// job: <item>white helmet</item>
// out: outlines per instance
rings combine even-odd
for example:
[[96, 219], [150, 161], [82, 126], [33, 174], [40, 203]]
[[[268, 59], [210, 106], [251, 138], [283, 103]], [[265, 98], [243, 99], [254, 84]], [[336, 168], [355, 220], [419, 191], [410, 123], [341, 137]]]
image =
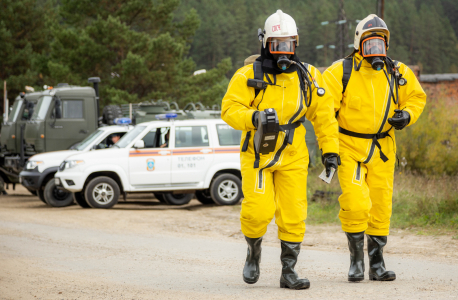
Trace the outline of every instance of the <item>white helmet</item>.
[[276, 37], [289, 37], [296, 36], [296, 46], [300, 45], [299, 44], [299, 38], [297, 30], [296, 22], [294, 20], [291, 16], [287, 14], [282, 12], [281, 10], [277, 10], [277, 12], [268, 17], [265, 23], [264, 32], [264, 36], [262, 41], [263, 43], [263, 47], [266, 48], [266, 45], [269, 38]]
[[354, 46], [355, 50], [359, 50], [361, 39], [365, 34], [367, 32], [381, 33], [385, 36], [386, 40], [386, 45], [387, 51], [389, 47], [390, 33], [387, 26], [383, 20], [374, 14], [371, 14], [358, 23], [355, 31]]

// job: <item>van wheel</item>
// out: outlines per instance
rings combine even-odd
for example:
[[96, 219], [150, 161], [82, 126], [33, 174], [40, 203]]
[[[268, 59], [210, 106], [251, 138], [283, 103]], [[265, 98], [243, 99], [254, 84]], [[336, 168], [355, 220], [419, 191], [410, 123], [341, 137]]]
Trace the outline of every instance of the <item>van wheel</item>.
[[44, 197], [47, 204], [54, 207], [63, 207], [71, 205], [73, 201], [72, 193], [67, 191], [58, 189], [55, 184], [55, 181], [52, 179], [46, 183], [44, 190]]
[[212, 198], [216, 204], [221, 205], [234, 205], [239, 202], [243, 195], [241, 185], [241, 180], [236, 176], [232, 174], [222, 174], [215, 178], [211, 184], [210, 191]]
[[73, 193], [73, 197], [74, 201], [81, 207], [84, 208], [91, 208], [87, 202], [86, 201], [84, 197], [84, 196], [83, 192], [75, 192], [77, 193]]
[[211, 197], [210, 192], [208, 189], [206, 190], [197, 190], [195, 193], [197, 199], [200, 203], [205, 204], [213, 204], [215, 203]]
[[166, 202], [164, 198], [164, 194], [162, 193], [153, 193], [157, 200], [158, 198], [159, 202], [163, 203], [167, 203]]
[[118, 184], [112, 179], [108, 177], [103, 176], [92, 179], [86, 187], [84, 193], [84, 197], [89, 205], [93, 208], [110, 208], [114, 206], [118, 202], [120, 194], [120, 190]]
[[170, 205], [183, 205], [188, 204], [191, 200], [193, 196], [193, 194], [192, 193], [188, 194], [178, 194], [168, 193], [164, 193], [163, 196], [166, 203]]

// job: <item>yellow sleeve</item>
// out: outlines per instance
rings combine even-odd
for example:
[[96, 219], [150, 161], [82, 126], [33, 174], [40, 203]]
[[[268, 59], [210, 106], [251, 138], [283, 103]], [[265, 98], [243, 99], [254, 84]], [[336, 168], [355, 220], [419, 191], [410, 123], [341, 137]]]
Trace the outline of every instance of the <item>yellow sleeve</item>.
[[340, 109], [341, 103], [343, 97], [342, 93], [343, 87], [342, 81], [343, 73], [343, 69], [342, 62], [339, 62], [332, 65], [328, 68], [326, 70], [323, 74], [323, 78], [327, 86], [326, 93], [330, 94], [334, 100], [334, 111], [336, 112]]
[[339, 153], [338, 124], [335, 118], [334, 103], [334, 97], [332, 93], [330, 93], [328, 88], [319, 71], [314, 67], [310, 65], [309, 69], [312, 75], [315, 79], [320, 87], [324, 88], [326, 92], [324, 96], [320, 97], [316, 94], [316, 89], [312, 84], [312, 101], [306, 112], [307, 119], [311, 121], [314, 127], [315, 133], [317, 137], [320, 148], [323, 154], [328, 153]]
[[426, 94], [420, 84], [418, 80], [412, 70], [405, 65], [401, 63], [400, 72], [407, 81], [407, 85], [399, 87], [399, 108], [409, 112], [410, 116], [410, 121], [408, 125], [409, 126], [415, 123], [418, 119], [423, 110], [426, 103]]
[[221, 116], [224, 121], [232, 127], [237, 130], [249, 131], [255, 129], [254, 125], [252, 123], [252, 115], [257, 110], [251, 108], [251, 104], [254, 100], [255, 96], [253, 88], [247, 86], [247, 82], [248, 78], [253, 78], [252, 65], [248, 65], [236, 71], [230, 82], [226, 93], [222, 101], [222, 105]]

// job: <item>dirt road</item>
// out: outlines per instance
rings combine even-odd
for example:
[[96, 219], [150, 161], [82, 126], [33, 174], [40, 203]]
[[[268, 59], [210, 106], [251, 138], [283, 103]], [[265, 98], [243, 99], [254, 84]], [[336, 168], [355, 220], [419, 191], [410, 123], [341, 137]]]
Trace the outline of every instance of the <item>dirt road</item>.
[[145, 195], [137, 195], [109, 210], [82, 209], [77, 206], [62, 208], [51, 208], [19, 189], [14, 195], [0, 197], [0, 299], [277, 299], [281, 298], [290, 299], [377, 299], [458, 299], [458, 241], [449, 236], [420, 236], [404, 231], [393, 231], [386, 249], [386, 262], [389, 268], [396, 271], [398, 279], [393, 282], [377, 282], [347, 283], [346, 276], [349, 260], [345, 237], [338, 226], [308, 226], [297, 268], [298, 273], [308, 277], [311, 282], [310, 290], [296, 291], [279, 289], [280, 262], [279, 258], [280, 250], [274, 222], [270, 226], [264, 242], [260, 281], [254, 285], [247, 285], [242, 281], [241, 273], [246, 253], [246, 246], [239, 228], [238, 214], [240, 207], [203, 206], [195, 200], [183, 207], [165, 206]]

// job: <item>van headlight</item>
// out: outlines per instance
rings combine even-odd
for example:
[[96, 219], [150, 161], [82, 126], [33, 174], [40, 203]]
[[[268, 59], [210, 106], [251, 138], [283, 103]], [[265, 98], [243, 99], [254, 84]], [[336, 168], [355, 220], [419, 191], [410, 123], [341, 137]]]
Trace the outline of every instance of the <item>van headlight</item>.
[[26, 165], [26, 170], [31, 170], [35, 169], [35, 168], [39, 166], [37, 165], [43, 164], [43, 161], [28, 161]]
[[67, 163], [66, 168], [70, 168], [69, 169], [78, 166], [76, 165], [80, 165], [84, 164], [84, 161], [82, 160], [69, 160], [71, 161], [67, 161]]

